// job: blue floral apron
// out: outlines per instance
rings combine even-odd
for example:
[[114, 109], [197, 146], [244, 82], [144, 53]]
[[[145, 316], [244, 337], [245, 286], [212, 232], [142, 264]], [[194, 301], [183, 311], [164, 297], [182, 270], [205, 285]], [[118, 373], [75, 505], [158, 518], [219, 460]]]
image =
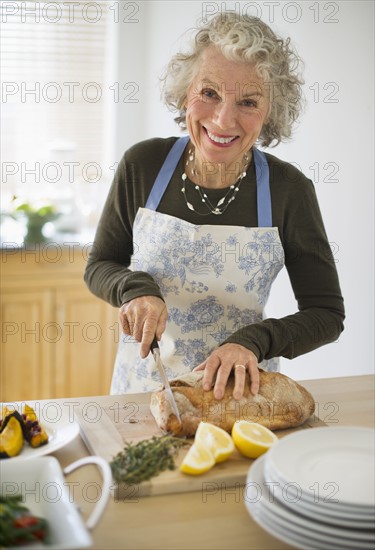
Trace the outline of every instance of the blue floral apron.
[[[169, 380], [187, 373], [204, 360], [231, 334], [252, 323], [260, 322], [264, 317], [264, 309], [272, 283], [284, 264], [284, 253], [277, 228], [272, 227], [272, 218], [268, 163], [265, 154], [253, 147], [257, 186], [258, 227], [249, 228], [237, 226], [195, 225], [172, 216], [155, 211], [189, 140], [187, 136], [176, 141], [165, 161], [156, 179], [145, 207], [138, 210], [133, 227], [134, 252], [130, 269], [148, 272], [159, 286], [167, 306], [168, 318], [166, 329], [159, 344], [163, 363]], [[151, 354], [145, 359], [139, 358], [140, 345], [131, 337], [122, 334], [115, 363], [110, 394], [117, 394], [150, 391], [160, 388], [160, 378]], [[279, 370], [279, 360], [275, 358], [261, 363], [259, 367], [271, 371]]]

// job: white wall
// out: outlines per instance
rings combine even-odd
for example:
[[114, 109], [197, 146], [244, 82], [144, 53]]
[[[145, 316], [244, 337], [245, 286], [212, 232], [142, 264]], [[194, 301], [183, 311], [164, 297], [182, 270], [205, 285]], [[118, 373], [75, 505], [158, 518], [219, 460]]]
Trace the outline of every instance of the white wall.
[[[330, 242], [333, 246], [347, 311], [346, 329], [338, 341], [292, 361], [282, 359], [282, 371], [296, 379], [316, 378], [371, 373], [374, 365], [373, 338], [373, 249], [374, 231], [373, 222], [374, 188], [373, 155], [374, 148], [373, 131], [374, 3], [370, 1], [292, 2], [280, 0], [276, 2], [243, 2], [156, 1], [138, 2], [138, 23], [119, 25], [119, 81], [123, 83], [134, 81], [139, 85], [138, 104], [120, 103], [117, 107], [117, 137], [114, 152], [118, 160], [125, 148], [137, 141], [155, 136], [180, 135], [171, 115], [161, 103], [158, 77], [171, 56], [185, 41], [184, 35], [203, 14], [225, 8], [260, 16], [279, 33], [290, 36], [305, 62], [306, 95], [308, 106], [291, 142], [270, 151], [284, 160], [297, 163], [305, 174], [314, 181]], [[274, 286], [267, 309], [268, 316], [281, 316], [296, 310], [296, 304], [284, 269]]]

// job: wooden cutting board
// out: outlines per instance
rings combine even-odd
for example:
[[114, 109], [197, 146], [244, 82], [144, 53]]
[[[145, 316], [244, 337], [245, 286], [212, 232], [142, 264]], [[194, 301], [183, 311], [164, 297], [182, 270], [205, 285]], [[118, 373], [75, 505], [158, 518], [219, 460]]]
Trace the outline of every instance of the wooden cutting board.
[[[157, 425], [150, 411], [149, 405], [151, 393], [145, 393], [112, 397], [108, 397], [108, 404], [101, 406], [90, 402], [80, 409], [76, 409], [75, 414], [81, 430], [81, 435], [90, 452], [101, 457], [110, 462], [116, 454], [123, 450], [125, 442], [136, 442], [164, 434]], [[145, 496], [196, 491], [202, 491], [202, 497], [224, 489], [239, 488], [245, 484], [248, 470], [253, 460], [244, 457], [235, 450], [228, 460], [213, 467], [210, 471], [198, 476], [189, 476], [179, 471], [178, 466], [182, 461], [189, 447], [180, 450], [175, 460], [177, 468], [172, 471], [166, 471], [146, 482], [131, 486], [117, 486], [113, 488], [113, 495], [115, 499], [127, 500]], [[296, 430], [309, 429], [326, 425], [318, 417], [313, 416], [300, 427], [275, 432], [280, 438]], [[187, 441], [192, 443], [193, 439]]]

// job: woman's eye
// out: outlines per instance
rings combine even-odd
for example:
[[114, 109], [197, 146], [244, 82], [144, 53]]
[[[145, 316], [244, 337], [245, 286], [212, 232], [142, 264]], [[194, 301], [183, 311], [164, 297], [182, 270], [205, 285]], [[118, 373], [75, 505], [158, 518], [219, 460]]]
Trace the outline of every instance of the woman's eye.
[[257, 107], [257, 102], [251, 99], [245, 99], [242, 101], [242, 105], [246, 107]]
[[211, 99], [215, 99], [219, 97], [218, 96], [215, 90], [209, 89], [203, 89], [201, 93], [202, 93], [203, 98]]

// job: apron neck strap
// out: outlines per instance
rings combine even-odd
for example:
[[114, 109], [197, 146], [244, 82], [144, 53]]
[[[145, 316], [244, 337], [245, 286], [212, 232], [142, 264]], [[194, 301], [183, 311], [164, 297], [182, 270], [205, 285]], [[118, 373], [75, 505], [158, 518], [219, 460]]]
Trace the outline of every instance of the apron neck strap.
[[270, 190], [269, 179], [269, 168], [265, 153], [254, 147], [252, 148], [255, 166], [257, 190], [257, 203], [258, 227], [272, 227], [272, 207]]
[[158, 174], [146, 203], [145, 207], [152, 210], [156, 210], [174, 172], [186, 146], [190, 139], [190, 136], [185, 136], [178, 139], [174, 144], [168, 154]]
[[[253, 151], [255, 167], [257, 188], [257, 201], [258, 227], [272, 227], [272, 209], [269, 182], [269, 169], [267, 160], [264, 153], [253, 147]], [[191, 136], [185, 136], [178, 139], [174, 144], [168, 154], [157, 176], [146, 203], [144, 207], [152, 210], [156, 210], [165, 191], [189, 140]]]

